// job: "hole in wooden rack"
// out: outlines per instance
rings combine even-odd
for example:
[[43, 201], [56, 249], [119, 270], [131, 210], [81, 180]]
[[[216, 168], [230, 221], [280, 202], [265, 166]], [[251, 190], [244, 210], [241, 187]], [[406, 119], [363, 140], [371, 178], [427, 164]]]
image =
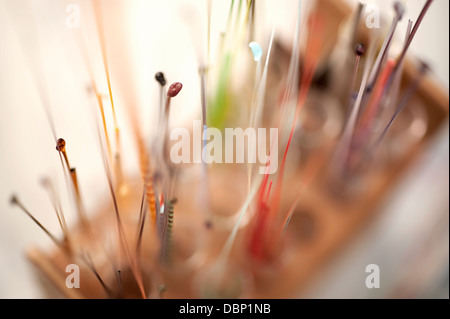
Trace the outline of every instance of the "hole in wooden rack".
[[295, 210], [288, 226], [289, 232], [296, 243], [301, 244], [308, 244], [313, 242], [318, 235], [319, 227], [318, 223], [318, 219], [316, 215], [312, 209], [307, 207], [301, 207]]

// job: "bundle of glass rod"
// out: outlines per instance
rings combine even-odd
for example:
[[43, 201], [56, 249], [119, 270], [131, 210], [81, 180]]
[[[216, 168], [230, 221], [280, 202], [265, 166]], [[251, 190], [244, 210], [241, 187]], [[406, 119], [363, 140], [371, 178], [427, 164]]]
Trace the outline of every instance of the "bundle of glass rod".
[[[407, 8], [399, 0], [393, 3], [394, 20], [381, 28], [368, 29], [364, 5], [360, 4], [352, 10], [338, 0], [292, 1], [298, 13], [289, 45], [278, 39], [276, 25], [266, 34], [257, 17], [259, 0], [231, 1], [227, 17], [226, 29], [217, 43], [211, 43], [211, 11], [215, 8], [214, 1], [206, 1], [206, 41], [198, 49], [198, 73], [192, 77], [200, 83], [199, 104], [194, 117], [186, 122], [187, 140], [181, 134], [173, 138], [172, 118], [182, 106], [176, 98], [190, 88], [190, 84], [170, 80], [164, 70], [156, 73], [154, 84], [159, 92], [152, 107], [158, 109], [158, 117], [152, 120], [158, 133], [147, 139], [135, 105], [117, 105], [114, 99], [116, 89], [111, 83], [105, 31], [108, 27], [104, 20], [109, 11], [107, 1], [84, 1], [82, 9], [92, 13], [95, 29], [91, 32], [98, 40], [103, 75], [95, 74], [86, 39], [80, 34], [80, 49], [90, 76], [90, 93], [96, 102], [97, 137], [108, 187], [103, 201], [94, 214], [86, 212], [75, 167], [70, 159], [71, 142], [58, 136], [50, 108], [46, 109], [61, 165], [74, 206], [64, 211], [50, 179], [44, 182], [61, 228], [60, 235], [55, 235], [33, 216], [28, 204], [13, 196], [10, 202], [23, 210], [56, 244], [48, 253], [34, 248], [28, 253], [31, 259], [63, 294], [72, 298], [232, 298], [289, 297], [298, 292], [321, 264], [347, 241], [373, 213], [374, 209], [406, 167], [408, 162], [434, 132], [448, 112], [448, 97], [432, 100], [426, 88], [429, 69], [426, 63], [408, 61], [407, 53], [433, 0], [428, 0], [416, 21], [410, 21], [406, 32], [400, 39], [397, 27]], [[116, 115], [116, 107], [128, 112], [138, 156], [136, 175], [124, 173], [122, 162], [127, 155], [121, 143], [124, 134]], [[240, 131], [248, 140], [243, 148], [229, 149], [226, 139], [229, 128]], [[66, 269], [69, 265], [78, 265], [82, 281], [80, 289], [72, 289]], [[65, 215], [73, 212], [79, 217], [76, 225], [66, 225]], [[185, 151], [192, 163], [172, 160]], [[107, 82], [107, 92], [101, 92], [98, 85], [99, 80]], [[261, 41], [254, 41], [257, 33], [264, 34]], [[400, 43], [402, 49], [396, 53], [392, 48]], [[105, 111], [112, 113], [112, 120], [105, 115]]]

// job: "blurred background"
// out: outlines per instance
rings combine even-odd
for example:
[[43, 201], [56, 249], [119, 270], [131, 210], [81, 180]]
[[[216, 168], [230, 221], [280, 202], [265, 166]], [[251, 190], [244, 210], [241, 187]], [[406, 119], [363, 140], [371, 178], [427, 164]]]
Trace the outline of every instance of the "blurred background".
[[[53, 177], [64, 194], [64, 179], [43, 104], [49, 105], [58, 134], [71, 142], [67, 146], [71, 161], [77, 165], [83, 198], [89, 211], [101, 201], [107, 186], [93, 119], [93, 102], [88, 93], [88, 75], [80, 48], [79, 31], [67, 28], [68, 5], [84, 5], [78, 1], [52, 0], [0, 0], [0, 283], [0, 298], [44, 298], [32, 267], [25, 257], [25, 251], [32, 244], [44, 247], [52, 245], [42, 232], [20, 212], [9, 205], [10, 194], [17, 192], [35, 216], [56, 233], [59, 225], [53, 215], [49, 216], [50, 204], [39, 181], [44, 176]], [[386, 298], [397, 296], [416, 298], [449, 298], [448, 236], [449, 194], [449, 118], [411, 168], [381, 205], [377, 219], [334, 259], [299, 297], [316, 298]], [[199, 112], [198, 60], [202, 58], [203, 37], [206, 12], [206, 1], [175, 0], [171, 1], [144, 0], [124, 1], [112, 0], [108, 2], [106, 20], [115, 21], [117, 28], [106, 32], [106, 41], [111, 44], [108, 53], [111, 65], [121, 66], [112, 69], [113, 85], [124, 88], [116, 93], [117, 106], [126, 101], [138, 105], [146, 134], [152, 134], [152, 126], [149, 122], [156, 108], [146, 107], [158, 101], [158, 90], [153, 78], [156, 71], [164, 70], [170, 82], [181, 81], [185, 89], [176, 102], [187, 107], [176, 110], [175, 124], [182, 123], [183, 119]], [[435, 0], [409, 52], [429, 62], [437, 82], [448, 92], [449, 80], [449, 1]], [[266, 13], [261, 19], [261, 36], [267, 35], [275, 23], [278, 38], [290, 42], [295, 24], [295, 1], [260, 1]], [[213, 35], [225, 28], [228, 1], [213, 1]], [[365, 285], [365, 267], [376, 263], [381, 269], [381, 288], [368, 290]], [[404, 1], [408, 11], [399, 28], [403, 34], [407, 19], [416, 19], [425, 0]], [[389, 22], [393, 13], [390, 1], [365, 1], [378, 4]], [[127, 171], [134, 172], [137, 158], [129, 156], [124, 164]], [[134, 154], [133, 141], [124, 136], [124, 152]], [[127, 119], [118, 107], [119, 124], [127, 129]], [[91, 51], [86, 54], [94, 56], [99, 44], [87, 43]], [[90, 23], [92, 19], [80, 11], [80, 23]], [[101, 75], [101, 63], [95, 63], [92, 72]], [[100, 91], [107, 92], [106, 83], [99, 83]], [[69, 205], [69, 200], [62, 195], [63, 205]], [[354, 6], [357, 1], [345, 0]], [[74, 216], [68, 216], [69, 224]]]

